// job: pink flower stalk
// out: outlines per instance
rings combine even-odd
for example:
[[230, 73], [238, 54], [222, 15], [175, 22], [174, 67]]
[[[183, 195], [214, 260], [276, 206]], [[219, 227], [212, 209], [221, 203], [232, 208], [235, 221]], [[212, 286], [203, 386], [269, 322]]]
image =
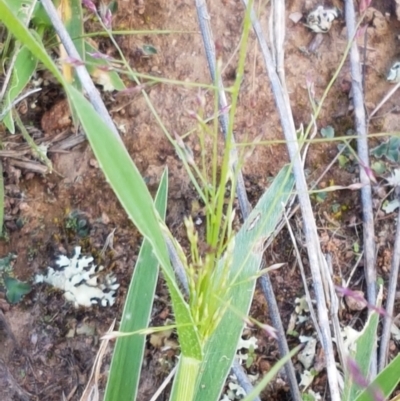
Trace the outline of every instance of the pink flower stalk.
[[377, 307], [368, 303], [366, 299], [358, 293], [348, 288], [339, 286], [335, 286], [336, 291], [341, 295], [344, 296], [350, 297], [357, 301], [357, 302], [364, 303], [370, 310], [374, 311], [380, 315], [383, 316], [387, 316], [387, 314], [385, 310], [381, 307]]
[[71, 57], [68, 57], [63, 59], [62, 58], [61, 62], [71, 65], [75, 67], [84, 65], [84, 62], [82, 60]]
[[114, 70], [113, 69], [113, 67], [106, 65], [98, 65], [97, 67], [98, 69], [106, 72]]
[[104, 54], [100, 52], [87, 52], [87, 54], [96, 59], [112, 60], [112, 57], [108, 55]]
[[353, 381], [362, 389], [367, 389], [374, 401], [384, 401], [385, 398], [381, 390], [376, 386], [369, 385], [368, 381], [363, 375], [361, 371], [359, 366], [353, 358], [347, 358], [347, 366], [348, 372]]
[[142, 85], [139, 85], [128, 87], [126, 89], [119, 91], [119, 94], [122, 95], [135, 94], [140, 92], [145, 89], [145, 84], [140, 84]]

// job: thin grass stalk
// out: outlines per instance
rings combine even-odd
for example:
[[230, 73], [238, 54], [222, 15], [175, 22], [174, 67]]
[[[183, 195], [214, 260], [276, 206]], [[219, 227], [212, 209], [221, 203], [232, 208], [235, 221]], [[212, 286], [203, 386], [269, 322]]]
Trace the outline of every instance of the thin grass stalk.
[[[371, 183], [365, 168], [370, 168], [366, 118], [361, 69], [360, 57], [356, 41], [353, 41], [350, 52], [353, 100], [355, 116], [355, 126], [357, 134], [357, 151], [360, 162], [360, 181], [362, 185], [361, 192], [361, 196], [363, 215], [363, 225], [364, 247], [365, 256], [364, 259], [365, 273], [367, 288], [367, 300], [371, 305], [375, 305], [376, 300], [376, 296], [375, 243], [375, 236], [373, 212]], [[356, 28], [354, 4], [352, 0], [345, 0], [345, 12], [348, 40], [350, 41], [355, 36]], [[372, 378], [376, 375], [377, 369], [376, 354], [371, 364], [371, 372]]]
[[181, 355], [180, 357], [179, 364], [177, 371], [177, 375], [173, 383], [173, 386], [170, 398], [170, 401], [190, 401], [194, 399], [197, 378], [201, 364], [201, 361]]
[[[215, 53], [215, 49], [209, 15], [207, 9], [206, 3], [201, 0], [196, 0], [196, 7], [198, 16], [199, 24], [210, 72], [211, 77], [214, 83], [216, 82], [219, 89], [218, 93], [219, 105], [221, 110], [226, 110], [228, 106], [222, 80], [218, 73]], [[278, 346], [281, 357], [289, 353], [289, 348], [286, 339], [284, 328], [281, 320], [278, 306], [269, 275], [268, 274], [261, 277], [261, 283], [268, 305], [272, 322], [274, 327], [278, 333]], [[235, 172], [237, 179], [237, 194], [244, 221], [250, 213], [251, 207], [246, 194], [243, 177], [242, 173], [237, 164], [237, 152], [235, 155]], [[294, 400], [301, 400], [301, 396], [298, 387], [295, 372], [292, 361], [290, 359], [285, 365], [285, 369], [291, 390], [292, 395]], [[229, 123], [227, 115], [223, 112], [220, 117], [220, 124], [226, 141], [228, 136]], [[237, 375], [240, 367], [236, 362], [231, 370]], [[279, 44], [283, 39], [281, 34], [277, 33], [277, 38]], [[264, 257], [261, 267], [263, 270], [267, 265]], [[280, 53], [278, 57], [282, 60], [284, 56]], [[234, 136], [232, 135], [231, 140], [234, 145]]]
[[3, 119], [12, 109], [14, 107], [23, 100], [28, 97], [35, 93], [39, 92], [43, 89], [41, 88], [36, 88], [26, 92], [18, 97], [10, 104], [4, 109], [2, 111], [0, 114], [0, 121], [4, 120]]
[[386, 308], [385, 306], [386, 313], [384, 317], [380, 346], [380, 350], [378, 372], [382, 371], [385, 367], [387, 363], [389, 344], [391, 332], [391, 326], [393, 323], [392, 319], [395, 299], [400, 261], [400, 208], [397, 217], [397, 224], [395, 242], [393, 248], [393, 253], [389, 283], [387, 291]]
[[[314, 288], [317, 300], [318, 314], [321, 334], [322, 334], [321, 342], [325, 352], [329, 386], [332, 401], [340, 401], [340, 394], [338, 382], [338, 373], [335, 360], [332, 339], [327, 311], [325, 295], [321, 276], [320, 265], [322, 258], [317, 230], [310, 200], [308, 193], [308, 189], [300, 155], [300, 149], [297, 138], [293, 117], [290, 106], [286, 101], [288, 97], [285, 93], [276, 71], [271, 54], [263, 34], [259, 23], [253, 10], [251, 10], [251, 16], [253, 27], [260, 45], [269, 78], [280, 118], [283, 131], [287, 142], [287, 146], [292, 165], [295, 178], [297, 193], [302, 213], [304, 229], [311, 272], [313, 277]], [[246, 7], [248, 7], [248, 0], [243, 0]]]
[[[229, 119], [227, 113], [228, 104], [222, 79], [218, 74], [217, 68], [215, 47], [210, 23], [210, 19], [205, 0], [195, 0], [199, 25], [202, 37], [207, 60], [212, 81], [218, 85], [218, 91], [219, 107], [222, 112], [219, 119], [221, 127], [225, 140], [228, 140], [229, 130]], [[234, 170], [233, 173], [237, 180], [237, 187], [236, 191], [238, 197], [239, 203], [243, 218], [245, 221], [251, 210], [247, 197], [242, 173], [238, 166], [238, 160], [237, 151], [235, 147], [235, 142], [233, 134], [230, 139], [231, 149], [231, 158]]]
[[[117, 129], [107, 109], [85, 66], [83, 65], [77, 65], [75, 69], [83, 88], [87, 94], [92, 105], [116, 136], [121, 140]], [[74, 44], [62, 22], [51, 0], [41, 0], [42, 4], [54, 28], [69, 56], [77, 60], [81, 60], [80, 56]]]

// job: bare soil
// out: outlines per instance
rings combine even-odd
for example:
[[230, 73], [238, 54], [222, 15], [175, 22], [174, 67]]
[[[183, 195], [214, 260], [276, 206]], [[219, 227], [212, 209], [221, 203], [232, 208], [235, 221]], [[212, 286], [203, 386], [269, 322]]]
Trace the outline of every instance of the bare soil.
[[[48, 266], [60, 252], [70, 253], [76, 245], [98, 257], [107, 237], [114, 229], [113, 250], [108, 250], [102, 263], [116, 274], [121, 285], [115, 305], [111, 308], [76, 309], [65, 301], [61, 293], [39, 284], [18, 304], [10, 305], [0, 296], [0, 370], [0, 400], [60, 400], [63, 393], [67, 400], [78, 400], [88, 379], [99, 344], [99, 338], [120, 315], [140, 245], [141, 239], [106, 182], [87, 141], [59, 148], [60, 139], [76, 137], [62, 92], [55, 83], [51, 83], [38, 95], [19, 107], [24, 121], [35, 133], [37, 140], [50, 144], [50, 156], [55, 172], [47, 175], [15, 162], [12, 157], [2, 157], [6, 195], [5, 225], [7, 235], [0, 242], [0, 258], [11, 252], [18, 255], [13, 269], [17, 278], [28, 281]], [[210, 79], [193, 0], [120, 0], [113, 25], [116, 30], [165, 30], [182, 32], [160, 35], [117, 35], [117, 42], [135, 70], [140, 72], [170, 79], [209, 84]], [[169, 170], [169, 197], [167, 223], [175, 235], [184, 242], [183, 216], [191, 214], [196, 217], [198, 198], [179, 159], [140, 94], [106, 93], [106, 102], [128, 150], [153, 194], [166, 165]], [[249, 198], [254, 205], [279, 170], [289, 160], [285, 145], [273, 142], [284, 139], [261, 54], [252, 34], [235, 124], [236, 142], [249, 142], [261, 136], [269, 145], [258, 146], [243, 165]], [[288, 17], [297, 11], [305, 15], [320, 3], [313, 0], [287, 0], [285, 55], [286, 79], [296, 126], [307, 125], [312, 115], [306, 81], [313, 81], [316, 100], [321, 97], [342, 58], [347, 42], [343, 18], [339, 18], [313, 54], [306, 49], [316, 36], [300, 22], [296, 24]], [[323, 249], [331, 254], [336, 280], [348, 276], [357, 259], [354, 244], [363, 245], [359, 195], [357, 191], [344, 190], [329, 193], [324, 201], [315, 200], [315, 214]], [[365, 55], [365, 79], [366, 109], [370, 113], [392, 86], [384, 80], [388, 69], [397, 56], [399, 25], [390, 1], [372, 1], [364, 51], [364, 37], [358, 38], [361, 53]], [[239, 0], [215, 0], [208, 3], [215, 38], [224, 69], [223, 79], [227, 87], [233, 83], [244, 8]], [[148, 87], [147, 93], [169, 132], [184, 135], [196, 126], [189, 112], [197, 109], [197, 89], [175, 85], [159, 84]], [[288, 234], [284, 230], [267, 252], [269, 263], [287, 262], [285, 266], [271, 274], [285, 328], [294, 309], [294, 299], [304, 294], [294, 252]], [[350, 65], [346, 62], [325, 103], [317, 123], [319, 129], [331, 124], [337, 136], [342, 136], [354, 126], [350, 92]], [[140, 399], [149, 399], [174, 362], [175, 350], [162, 351], [160, 344], [148, 342]], [[395, 226], [393, 217], [376, 210], [378, 254], [377, 271], [384, 279], [388, 279]], [[309, 148], [306, 166], [309, 183], [315, 182], [338, 152], [337, 142], [315, 142]], [[400, 93], [396, 93], [379, 112], [369, 128], [370, 133], [397, 131], [400, 121], [398, 105]], [[265, 373], [279, 356], [275, 342], [254, 330], [260, 342], [250, 373]], [[358, 168], [355, 162], [340, 168], [337, 162], [326, 173], [318, 188], [334, 185], [346, 186], [358, 181]], [[172, 316], [165, 289], [161, 282], [151, 324], [159, 325]], [[257, 289], [251, 314], [260, 321], [269, 322], [268, 309], [262, 293]], [[265, 399], [285, 400], [290, 398], [287, 387], [276, 385], [266, 390]], [[25, 149], [23, 138], [3, 132], [2, 139], [5, 149]], [[71, 211], [86, 223], [87, 233], [83, 235], [69, 225]], [[256, 1], [264, 31], [268, 32], [268, 8], [265, 3]], [[325, 394], [328, 387], [323, 368], [313, 385], [314, 390]], [[352, 282], [353, 288], [363, 289], [363, 263], [361, 259]], [[298, 214], [290, 221], [301, 245], [302, 217]], [[353, 322], [365, 316], [345, 308], [342, 322]], [[117, 56], [109, 40], [97, 39], [101, 51]], [[195, 134], [185, 140], [197, 157], [200, 150]], [[153, 57], [144, 57], [140, 50], [146, 44], [158, 49]], [[103, 366], [102, 387], [106, 380], [111, 354], [111, 347]], [[213, 112], [212, 95], [207, 93], [207, 111]], [[384, 138], [371, 138], [371, 147], [381, 142]], [[302, 334], [312, 334], [312, 327], [302, 327]], [[393, 342], [390, 353], [397, 354], [399, 346]], [[337, 0], [327, 4], [343, 8], [343, 3]], [[305, 249], [301, 250], [307, 268]], [[376, 194], [377, 204], [382, 198]]]

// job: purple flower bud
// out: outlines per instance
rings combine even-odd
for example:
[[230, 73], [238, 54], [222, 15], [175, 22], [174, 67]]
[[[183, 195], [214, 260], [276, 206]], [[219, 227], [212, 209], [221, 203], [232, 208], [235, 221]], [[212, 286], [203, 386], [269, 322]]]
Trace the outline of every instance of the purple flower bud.
[[363, 166], [366, 173], [369, 179], [373, 184], [377, 184], [377, 181], [375, 176], [374, 173], [371, 168], [367, 166]]
[[363, 375], [359, 366], [355, 360], [351, 358], [347, 358], [347, 366], [348, 372], [353, 381], [362, 389], [367, 389], [371, 396], [374, 401], [384, 401], [385, 398], [380, 388], [373, 384], [369, 384], [367, 379]]
[[87, 8], [87, 9], [93, 13], [97, 13], [97, 10], [95, 4], [90, 0], [82, 0], [82, 5]]
[[108, 29], [111, 29], [112, 23], [112, 14], [109, 8], [108, 7], [103, 18], [103, 21], [105, 25]]
[[372, 0], [360, 0], [359, 5], [359, 12], [362, 13], [370, 6]]
[[275, 328], [271, 326], [266, 324], [262, 324], [260, 327], [262, 328], [269, 337], [274, 339], [277, 340], [278, 338], [277, 334], [277, 330]]

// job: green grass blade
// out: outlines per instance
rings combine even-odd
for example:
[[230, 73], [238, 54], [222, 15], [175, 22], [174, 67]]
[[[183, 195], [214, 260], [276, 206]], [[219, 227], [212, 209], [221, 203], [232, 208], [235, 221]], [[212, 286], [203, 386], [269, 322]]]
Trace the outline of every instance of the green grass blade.
[[199, 337], [188, 306], [181, 293], [171, 266], [163, 237], [162, 229], [167, 230], [162, 221], [157, 215], [151, 196], [137, 168], [131, 159], [121, 140], [119, 140], [96, 112], [84, 96], [71, 86], [67, 84], [51, 58], [47, 53], [39, 39], [24, 26], [10, 9], [4, 0], [0, 0], [0, 19], [11, 33], [25, 45], [54, 75], [63, 85], [75, 109], [103, 171], [110, 184], [127, 213], [144, 236], [151, 244], [162, 269], [169, 288], [173, 305], [182, 353], [195, 359], [202, 359], [202, 352]]
[[[15, 62], [11, 79], [8, 90], [5, 97], [4, 109], [7, 109], [28, 84], [37, 66], [37, 60], [25, 46], [17, 49], [18, 53]], [[5, 115], [5, 116], [3, 121], [9, 131], [13, 134], [15, 133], [15, 128], [14, 121], [12, 117], [12, 110]]]
[[[368, 377], [373, 352], [376, 352], [377, 336], [377, 331], [379, 320], [379, 315], [377, 312], [373, 311], [368, 318], [361, 335], [355, 343], [356, 348], [354, 352], [350, 352], [350, 357], [354, 359], [360, 371], [360, 373], [364, 378]], [[346, 369], [344, 393], [343, 394], [343, 401], [353, 401], [362, 389], [355, 383], [354, 379], [348, 370]]]
[[[26, 86], [35, 70], [37, 65], [37, 60], [26, 47], [20, 45], [20, 43], [16, 43], [14, 47], [14, 54], [9, 58], [13, 61], [15, 56], [14, 64], [9, 66], [12, 70], [12, 75], [4, 101], [4, 109], [7, 109], [22, 91]], [[36, 0], [7, 0], [7, 4], [23, 25], [29, 25], [30, 11]], [[4, 116], [4, 123], [9, 131], [13, 134], [16, 133], [11, 111]]]
[[4, 198], [5, 200], [4, 185], [3, 166], [1, 159], [0, 162], [0, 235], [3, 235], [4, 215]]
[[92, 57], [89, 53], [93, 54], [99, 51], [93, 47], [89, 42], [85, 42], [85, 48], [86, 54], [85, 56], [87, 69], [90, 74], [97, 83], [98, 84], [103, 86], [104, 90], [114, 90], [121, 91], [127, 88], [116, 71], [103, 69], [100, 67], [107, 67], [110, 65], [108, 61], [100, 58], [96, 58]]
[[[158, 275], [158, 262], [148, 241], [144, 240], [138, 256], [126, 300], [119, 330], [123, 332], [133, 332], [148, 327], [151, 313]], [[121, 337], [117, 339], [113, 355], [104, 401], [118, 400], [123, 401], [131, 401], [136, 399], [145, 344], [145, 335], [133, 335], [126, 337]], [[155, 200], [155, 206], [161, 217], [165, 220], [168, 186], [167, 171], [164, 171]]]
[[19, 18], [22, 23], [27, 24], [28, 24], [28, 15], [27, 10], [29, 10], [36, 0], [8, 0], [4, 1], [6, 2], [8, 6], [15, 15]]
[[259, 269], [263, 253], [263, 243], [273, 232], [282, 215], [283, 206], [288, 200], [293, 188], [294, 180], [290, 172], [290, 167], [286, 166], [282, 169], [266, 192], [262, 197], [236, 236], [231, 275], [232, 288], [230, 295], [230, 304], [217, 328], [208, 341], [205, 348], [205, 354], [197, 384], [196, 401], [214, 401], [218, 399], [232, 364], [236, 349], [244, 324], [244, 319], [248, 314], [253, 296], [255, 285], [255, 278]]
[[[81, 0], [62, 0], [59, 9], [61, 14], [61, 18], [65, 27], [73, 42], [75, 47], [83, 61], [85, 60], [84, 42], [83, 37], [84, 33], [82, 9]], [[62, 65], [64, 76], [68, 83], [72, 83], [77, 89], [81, 90], [81, 84], [78, 78], [75, 70], [73, 66], [68, 64], [64, 64]], [[66, 52], [62, 46], [63, 51], [61, 54], [62, 58], [66, 56]]]
[[42, 43], [38, 38], [37, 35], [33, 35], [31, 31], [22, 23], [16, 14], [12, 10], [5, 0], [0, 0], [0, 19], [11, 33], [24, 45], [30, 50], [32, 54], [38, 58], [60, 82], [64, 83], [64, 80], [56, 65], [46, 51]]
[[162, 230], [168, 230], [156, 212], [153, 201], [144, 181], [123, 144], [121, 140], [115, 136], [109, 127], [105, 125], [103, 121], [91, 105], [80, 92], [71, 86], [67, 86], [70, 99], [75, 108], [80, 121], [86, 133], [98, 161], [106, 177], [127, 213], [144, 237], [149, 240], [161, 266], [171, 295], [182, 352], [189, 357], [196, 359], [202, 359], [202, 350], [197, 330], [193, 321], [190, 310], [180, 290], [171, 266]]
[[376, 401], [373, 397], [373, 393], [374, 389], [380, 389], [385, 399], [389, 397], [400, 382], [400, 355], [399, 353], [383, 371], [381, 371], [371, 384], [368, 389], [363, 390], [357, 397], [354, 401]]
[[302, 346], [298, 346], [292, 350], [286, 355], [274, 364], [274, 365], [271, 369], [262, 379], [253, 390], [252, 392], [245, 397], [242, 401], [253, 401], [255, 397], [259, 396], [259, 395], [268, 384], [279, 372], [284, 366], [292, 357], [298, 353]]

